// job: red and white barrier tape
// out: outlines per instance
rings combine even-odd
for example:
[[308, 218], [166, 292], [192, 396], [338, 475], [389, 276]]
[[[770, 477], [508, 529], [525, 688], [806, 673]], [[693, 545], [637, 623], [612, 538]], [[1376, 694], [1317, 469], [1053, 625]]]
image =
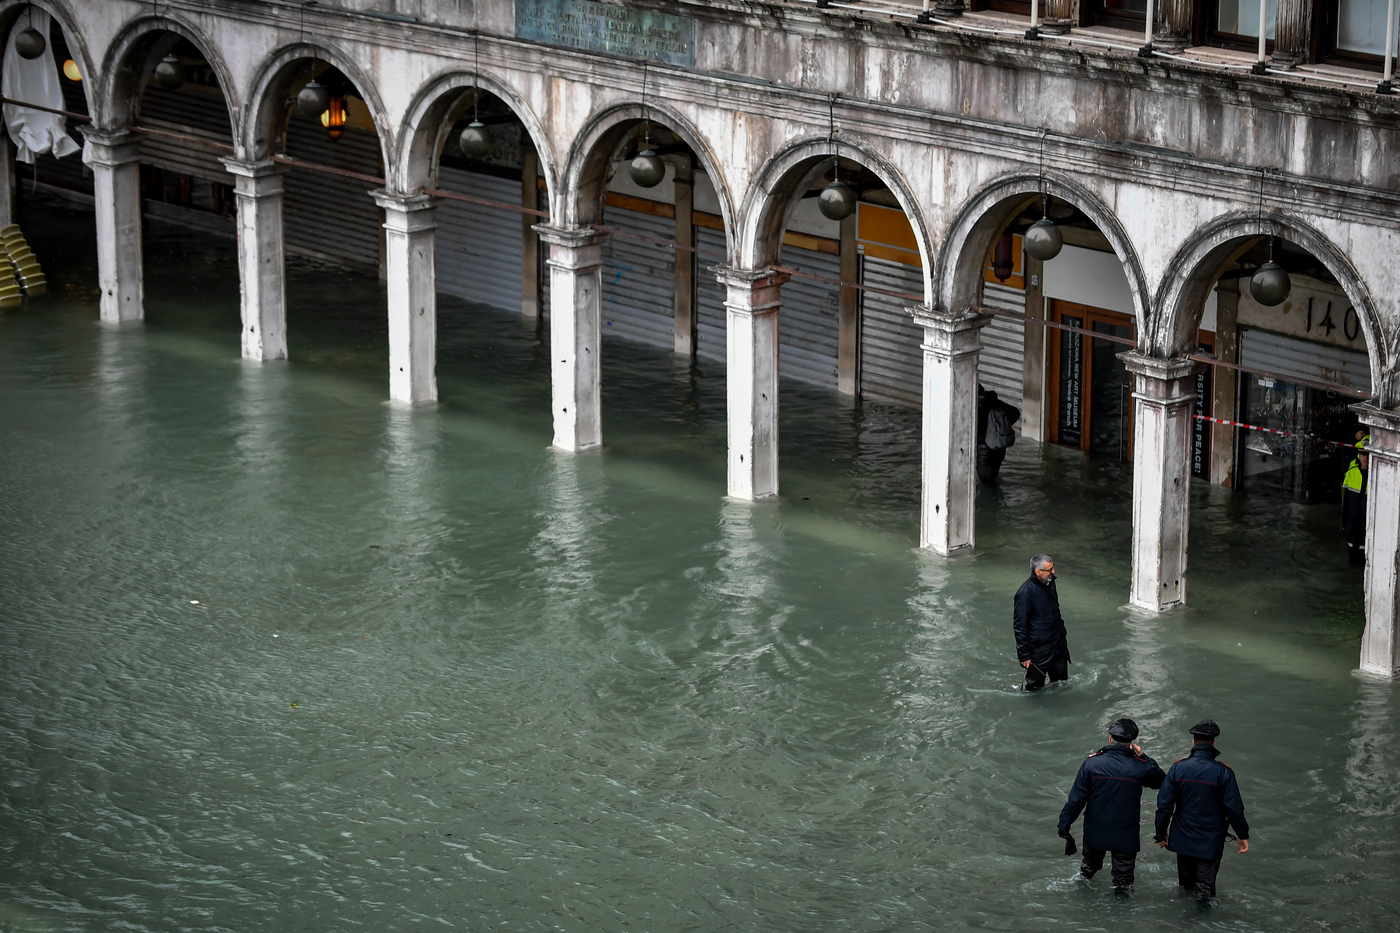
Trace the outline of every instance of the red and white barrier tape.
[[1212, 423], [1268, 433], [1280, 436], [1312, 439], [1330, 445], [1348, 449], [1355, 449], [1355, 445], [1331, 440], [1314, 434], [1287, 432], [1275, 429], [1197, 414], [1193, 414], [1194, 418]]

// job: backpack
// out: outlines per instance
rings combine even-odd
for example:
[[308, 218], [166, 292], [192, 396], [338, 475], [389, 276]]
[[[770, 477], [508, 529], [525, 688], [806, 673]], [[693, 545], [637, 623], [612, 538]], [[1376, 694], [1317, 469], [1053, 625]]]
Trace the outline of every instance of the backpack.
[[994, 403], [988, 412], [987, 427], [985, 442], [987, 447], [994, 450], [1008, 448], [1014, 444], [1016, 437], [1013, 427], [1014, 422], [1007, 410], [1007, 406], [1000, 403]]

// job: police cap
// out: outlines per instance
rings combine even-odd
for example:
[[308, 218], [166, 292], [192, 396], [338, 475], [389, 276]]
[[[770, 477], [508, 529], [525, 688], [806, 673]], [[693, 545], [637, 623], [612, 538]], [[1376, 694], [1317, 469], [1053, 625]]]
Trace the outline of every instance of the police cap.
[[1209, 719], [1203, 719], [1191, 727], [1188, 731], [1190, 735], [1210, 738], [1214, 738], [1220, 735], [1220, 729], [1214, 721]]
[[1120, 718], [1112, 723], [1109, 727], [1108, 732], [1111, 737], [1124, 741], [1132, 742], [1139, 736], [1139, 728], [1133, 720], [1126, 718]]

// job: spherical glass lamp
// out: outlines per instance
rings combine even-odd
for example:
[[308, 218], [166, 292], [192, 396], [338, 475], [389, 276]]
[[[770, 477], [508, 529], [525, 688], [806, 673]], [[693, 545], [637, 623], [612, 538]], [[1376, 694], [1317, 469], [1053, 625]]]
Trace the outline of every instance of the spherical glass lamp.
[[638, 153], [631, 163], [629, 169], [631, 178], [640, 188], [654, 188], [664, 180], [665, 174], [665, 164], [655, 152], [649, 148]]
[[1062, 231], [1049, 218], [1043, 218], [1031, 226], [1024, 235], [1023, 243], [1026, 253], [1036, 260], [1047, 261], [1056, 257], [1062, 250], [1064, 241]]

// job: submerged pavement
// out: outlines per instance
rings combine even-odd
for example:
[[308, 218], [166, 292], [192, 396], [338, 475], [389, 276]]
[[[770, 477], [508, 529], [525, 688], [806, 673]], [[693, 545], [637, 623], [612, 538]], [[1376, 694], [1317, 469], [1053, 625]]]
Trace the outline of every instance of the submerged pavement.
[[[289, 296], [289, 364], [261, 366], [240, 361], [233, 243], [149, 225], [147, 324], [99, 327], [87, 265], [91, 218], [54, 209], [22, 220], [54, 283], [50, 297], [0, 316], [0, 839], [0, 928], [23, 930], [405, 929], [418, 922], [474, 930], [1108, 929], [1126, 923], [1228, 931], [1389, 930], [1400, 926], [1399, 687], [1354, 675], [1361, 624], [1361, 572], [1347, 566], [1336, 511], [1195, 489], [1188, 609], [1153, 617], [1127, 610], [1130, 489], [1126, 472], [1053, 447], [1018, 443], [995, 490], [980, 490], [977, 551], [947, 559], [917, 550], [918, 416], [784, 382], [781, 501], [725, 501], [723, 368], [616, 341], [604, 346], [604, 451], [572, 456], [549, 449], [548, 365], [538, 338], [513, 316], [442, 298], [438, 407], [413, 410], [388, 405], [382, 292], [373, 280], [297, 267]], [[1132, 899], [1113, 898], [1107, 879], [1077, 883], [1054, 824], [1077, 766], [1119, 714], [1138, 720], [1145, 750], [1166, 765], [1188, 749], [1190, 723], [1213, 717], [1248, 806], [1252, 851], [1224, 858], [1220, 903], [1204, 913], [1176, 895], [1174, 859], [1146, 845]], [[1036, 550], [1055, 556], [1074, 662], [1069, 685], [1021, 695], [1010, 627], [1011, 596]]]

